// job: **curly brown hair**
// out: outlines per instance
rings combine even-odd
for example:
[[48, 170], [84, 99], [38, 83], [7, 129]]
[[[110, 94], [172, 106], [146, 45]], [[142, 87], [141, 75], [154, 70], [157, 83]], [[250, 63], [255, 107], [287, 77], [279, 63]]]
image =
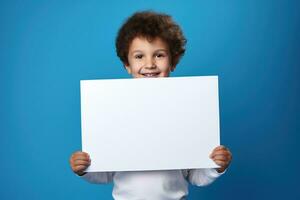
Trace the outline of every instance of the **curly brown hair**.
[[116, 50], [117, 54], [120, 59], [124, 64], [128, 65], [128, 54], [130, 45], [132, 41], [135, 37], [145, 37], [149, 41], [150, 41], [158, 37], [167, 43], [171, 56], [171, 64], [174, 68], [177, 65], [180, 59], [184, 54], [185, 50], [185, 46], [187, 41], [179, 25], [174, 22], [172, 18], [168, 15], [163, 13], [159, 13], [152, 11], [144, 11], [140, 12], [137, 12], [130, 16], [121, 27], [118, 32], [116, 39]]

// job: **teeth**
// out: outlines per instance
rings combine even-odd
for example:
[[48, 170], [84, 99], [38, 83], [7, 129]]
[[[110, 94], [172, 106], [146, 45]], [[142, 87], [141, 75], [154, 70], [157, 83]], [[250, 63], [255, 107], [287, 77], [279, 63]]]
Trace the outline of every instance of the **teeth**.
[[153, 77], [158, 75], [158, 73], [150, 73], [148, 74], [144, 74], [144, 76], [149, 77]]

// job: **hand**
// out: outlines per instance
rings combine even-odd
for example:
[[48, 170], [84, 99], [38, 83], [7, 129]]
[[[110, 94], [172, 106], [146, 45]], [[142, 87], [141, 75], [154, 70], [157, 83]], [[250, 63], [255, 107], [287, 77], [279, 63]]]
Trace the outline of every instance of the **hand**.
[[220, 173], [224, 172], [228, 167], [232, 159], [232, 155], [228, 148], [224, 147], [226, 146], [219, 145], [221, 146], [216, 147], [210, 155], [210, 157], [215, 163], [221, 167], [222, 168], [216, 168], [219, 174]]
[[70, 158], [70, 165], [74, 173], [75, 173], [80, 176], [81, 176], [85, 174], [84, 170], [88, 168], [90, 166], [91, 162], [89, 155], [87, 153], [79, 151], [73, 153]]

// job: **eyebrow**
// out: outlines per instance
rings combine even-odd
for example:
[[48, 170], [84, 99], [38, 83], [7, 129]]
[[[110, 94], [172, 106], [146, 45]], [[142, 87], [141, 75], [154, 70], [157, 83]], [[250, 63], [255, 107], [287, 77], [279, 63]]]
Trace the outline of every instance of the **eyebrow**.
[[[166, 49], [165, 49], [158, 49], [153, 52], [162, 51], [168, 52], [167, 51]], [[141, 50], [135, 50], [131, 52], [132, 54], [138, 52], [144, 52]]]

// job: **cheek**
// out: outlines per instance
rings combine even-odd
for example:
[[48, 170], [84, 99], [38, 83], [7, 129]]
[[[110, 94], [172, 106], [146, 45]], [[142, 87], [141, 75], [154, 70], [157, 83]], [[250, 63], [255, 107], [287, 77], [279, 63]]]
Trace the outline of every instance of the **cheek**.
[[171, 73], [169, 71], [165, 71], [165, 72], [160, 73], [159, 77], [169, 77], [169, 73]]
[[171, 64], [170, 64], [169, 60], [162, 60], [158, 65], [161, 71], [167, 73], [169, 73], [171, 68]]
[[129, 64], [131, 67], [132, 73], [137, 73], [139, 71], [140, 67], [140, 63], [134, 62], [129, 62]]
[[140, 68], [137, 66], [133, 66], [132, 69], [133, 74], [139, 74], [139, 72]]

